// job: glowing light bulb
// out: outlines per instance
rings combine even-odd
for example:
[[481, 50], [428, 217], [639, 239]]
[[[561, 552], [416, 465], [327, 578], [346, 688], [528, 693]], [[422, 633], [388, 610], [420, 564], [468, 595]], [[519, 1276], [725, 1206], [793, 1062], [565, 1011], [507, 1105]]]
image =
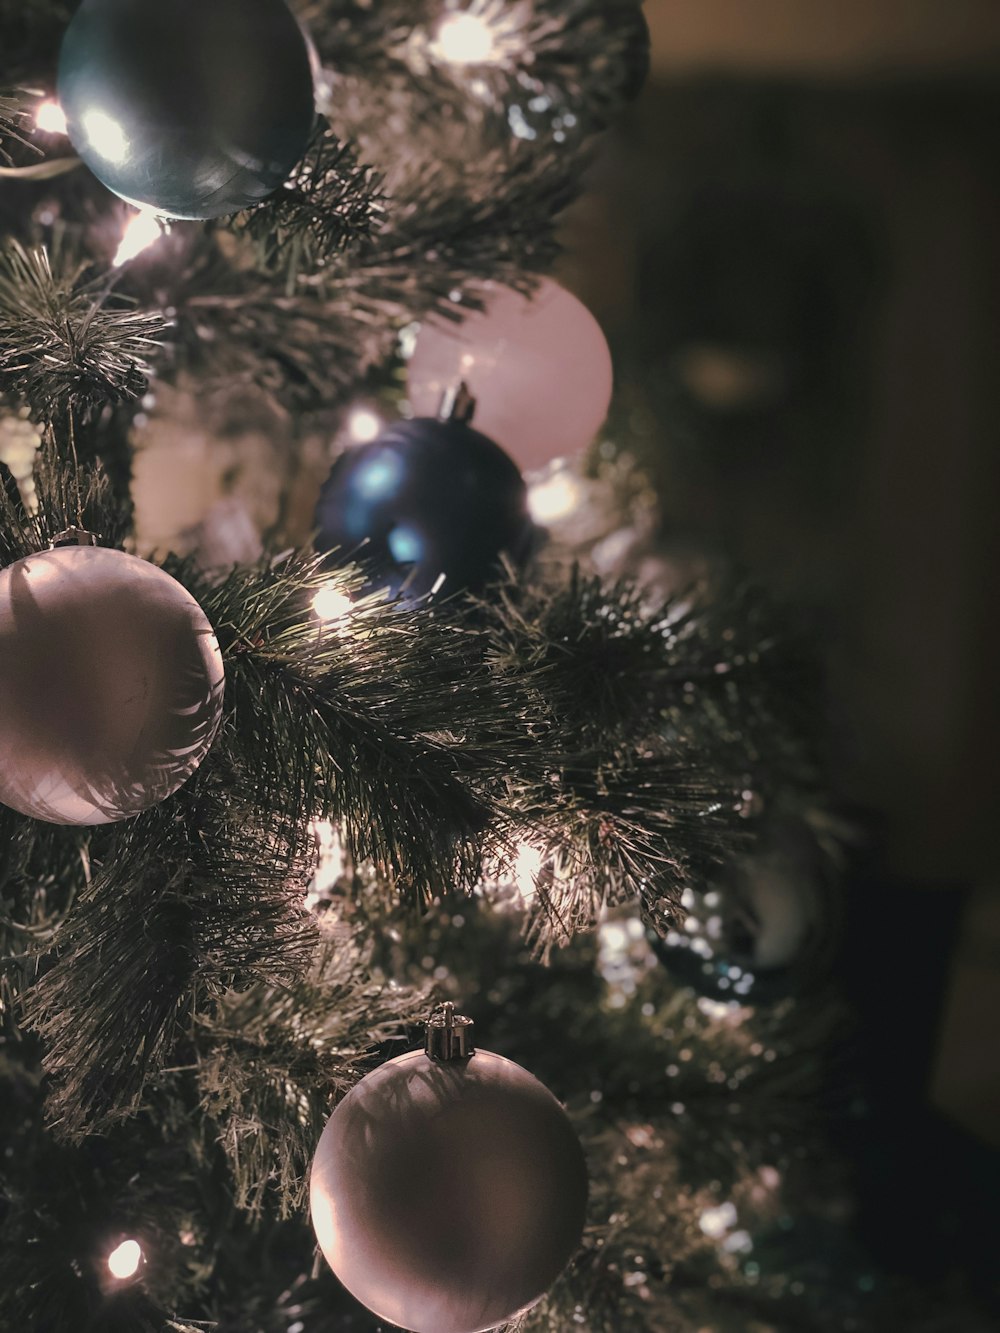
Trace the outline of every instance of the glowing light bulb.
[[717, 1206], [705, 1209], [701, 1214], [699, 1220], [700, 1228], [705, 1235], [713, 1239], [722, 1239], [737, 1223], [737, 1212], [735, 1207], [732, 1203], [727, 1201]]
[[131, 217], [127, 223], [119, 246], [113, 261], [113, 266], [118, 267], [136, 257], [163, 236], [163, 228], [154, 213], [148, 210], [142, 210]]
[[468, 12], [457, 12], [446, 16], [438, 27], [433, 45], [434, 52], [441, 60], [454, 65], [485, 64], [495, 58], [497, 51], [492, 28], [484, 18]]
[[111, 164], [119, 164], [125, 160], [129, 151], [129, 140], [120, 124], [105, 112], [94, 109], [86, 112], [81, 119], [83, 129], [92, 148]]
[[325, 622], [337, 621], [345, 616], [351, 611], [353, 604], [352, 599], [338, 587], [336, 583], [332, 582], [321, 587], [314, 596], [312, 602], [312, 608], [317, 617]]
[[567, 516], [575, 509], [581, 498], [581, 488], [576, 479], [567, 472], [561, 471], [530, 487], [528, 495], [528, 507], [532, 518], [539, 523], [551, 522]]
[[367, 443], [376, 439], [381, 431], [383, 423], [378, 415], [369, 408], [359, 407], [351, 411], [347, 424], [348, 432], [353, 440], [359, 443]]
[[527, 901], [534, 897], [536, 890], [536, 880], [542, 868], [543, 862], [542, 852], [531, 844], [525, 843], [520, 846], [516, 859], [514, 877], [517, 887], [523, 898]]
[[143, 1254], [140, 1245], [133, 1238], [124, 1241], [112, 1251], [107, 1260], [108, 1266], [112, 1276], [120, 1280], [124, 1280], [134, 1276], [138, 1270], [143, 1258]]
[[35, 120], [37, 128], [47, 133], [58, 134], [67, 134], [67, 124], [65, 115], [59, 103], [53, 100], [49, 100], [40, 104], [36, 110]]

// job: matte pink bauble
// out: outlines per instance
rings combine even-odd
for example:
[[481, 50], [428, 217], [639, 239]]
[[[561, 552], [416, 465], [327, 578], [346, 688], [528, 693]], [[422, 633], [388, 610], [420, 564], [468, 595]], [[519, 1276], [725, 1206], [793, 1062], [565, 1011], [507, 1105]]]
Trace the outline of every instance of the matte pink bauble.
[[477, 402], [474, 426], [501, 446], [523, 471], [535, 470], [557, 458], [576, 455], [591, 443], [606, 418], [611, 399], [613, 374], [609, 347], [595, 318], [579, 300], [551, 279], [543, 279], [531, 299], [496, 284], [489, 285], [484, 312], [469, 312], [460, 324], [431, 317], [420, 329], [408, 368], [408, 395], [416, 416], [436, 415], [443, 391], [464, 380]]
[[417, 1050], [388, 1062], [362, 1080], [341, 1103], [324, 1129], [313, 1163], [310, 1186], [312, 1220], [322, 1252], [344, 1286], [376, 1315], [414, 1333], [477, 1333], [503, 1323], [539, 1299], [570, 1260], [582, 1235], [587, 1192], [583, 1153], [565, 1112], [548, 1090], [525, 1069], [496, 1054], [480, 1050], [468, 1058], [439, 1063]]
[[31, 555], [0, 572], [0, 802], [28, 816], [58, 824], [98, 824], [125, 819], [167, 798], [192, 775], [210, 748], [222, 715], [224, 671], [218, 642], [200, 605], [179, 583], [153, 564], [116, 550], [84, 546], [67, 546]]

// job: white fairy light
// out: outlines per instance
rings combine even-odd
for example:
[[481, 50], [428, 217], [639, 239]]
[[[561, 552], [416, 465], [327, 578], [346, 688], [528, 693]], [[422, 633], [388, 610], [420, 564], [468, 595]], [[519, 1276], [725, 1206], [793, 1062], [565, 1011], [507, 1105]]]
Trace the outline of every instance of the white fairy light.
[[67, 134], [67, 123], [65, 115], [59, 103], [53, 100], [48, 100], [40, 104], [36, 110], [35, 121], [37, 128], [44, 132], [54, 134]]
[[315, 615], [324, 622], [334, 622], [343, 618], [350, 612], [353, 606], [352, 600], [336, 583], [331, 581], [323, 586], [317, 591], [312, 600], [312, 608]]
[[446, 16], [439, 25], [431, 49], [438, 59], [457, 66], [489, 63], [496, 58], [497, 50], [492, 27], [484, 17], [468, 12], [455, 12]]
[[352, 440], [358, 443], [368, 443], [375, 440], [381, 432], [383, 423], [380, 417], [372, 409], [365, 407], [356, 407], [350, 413], [347, 423], [347, 430]]
[[132, 1238], [124, 1241], [115, 1248], [108, 1257], [107, 1264], [112, 1276], [120, 1280], [125, 1280], [135, 1275], [138, 1270], [143, 1258], [143, 1252], [138, 1242]]
[[141, 210], [132, 216], [126, 224], [121, 241], [113, 261], [113, 266], [118, 267], [135, 258], [163, 236], [163, 227], [153, 212], [149, 210]]
[[337, 829], [331, 821], [317, 818], [310, 823], [310, 830], [315, 840], [316, 856], [316, 868], [305, 899], [305, 908], [312, 911], [320, 904], [344, 873], [347, 864], [343, 845]]
[[727, 1201], [717, 1206], [708, 1208], [701, 1213], [699, 1220], [701, 1232], [712, 1239], [722, 1239], [737, 1223], [738, 1215], [735, 1207], [732, 1202]]
[[543, 854], [539, 849], [528, 843], [523, 843], [519, 848], [515, 863], [514, 874], [514, 882], [525, 901], [529, 901], [536, 894], [536, 880], [541, 871], [543, 863]]
[[577, 507], [581, 498], [581, 488], [579, 482], [567, 471], [561, 470], [530, 487], [528, 494], [528, 507], [532, 518], [539, 523], [552, 522], [567, 516]]

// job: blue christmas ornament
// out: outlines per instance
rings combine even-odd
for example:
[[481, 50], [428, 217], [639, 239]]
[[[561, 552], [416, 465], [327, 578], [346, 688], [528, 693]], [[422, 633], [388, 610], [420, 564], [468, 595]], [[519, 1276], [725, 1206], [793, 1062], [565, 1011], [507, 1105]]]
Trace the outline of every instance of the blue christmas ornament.
[[448, 419], [420, 418], [395, 422], [372, 443], [348, 450], [337, 459], [321, 491], [317, 509], [317, 550], [331, 552], [337, 561], [357, 563], [369, 571], [371, 589], [384, 589], [411, 602], [433, 593], [445, 596], [462, 590], [478, 591], [499, 572], [501, 552], [516, 562], [524, 558], [532, 542], [533, 527], [527, 511], [526, 487], [515, 464], [495, 443], [467, 424], [472, 402], [466, 396]]
[[311, 62], [304, 34], [284, 0], [83, 0], [64, 36], [58, 71], [58, 94], [71, 141], [84, 162], [107, 187], [126, 200], [170, 217], [202, 219], [233, 213], [258, 203], [281, 185], [304, 152], [315, 118]]

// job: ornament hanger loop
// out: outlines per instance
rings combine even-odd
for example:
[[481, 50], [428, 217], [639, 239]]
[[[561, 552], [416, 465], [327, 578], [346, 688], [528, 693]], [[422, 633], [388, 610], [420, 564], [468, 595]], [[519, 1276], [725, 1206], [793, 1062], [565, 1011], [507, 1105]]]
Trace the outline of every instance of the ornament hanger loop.
[[425, 1053], [432, 1060], [442, 1062], [470, 1058], [475, 1052], [473, 1041], [474, 1025], [473, 1020], [463, 1014], [456, 1014], [454, 1004], [450, 1001], [436, 1007], [426, 1024]]

